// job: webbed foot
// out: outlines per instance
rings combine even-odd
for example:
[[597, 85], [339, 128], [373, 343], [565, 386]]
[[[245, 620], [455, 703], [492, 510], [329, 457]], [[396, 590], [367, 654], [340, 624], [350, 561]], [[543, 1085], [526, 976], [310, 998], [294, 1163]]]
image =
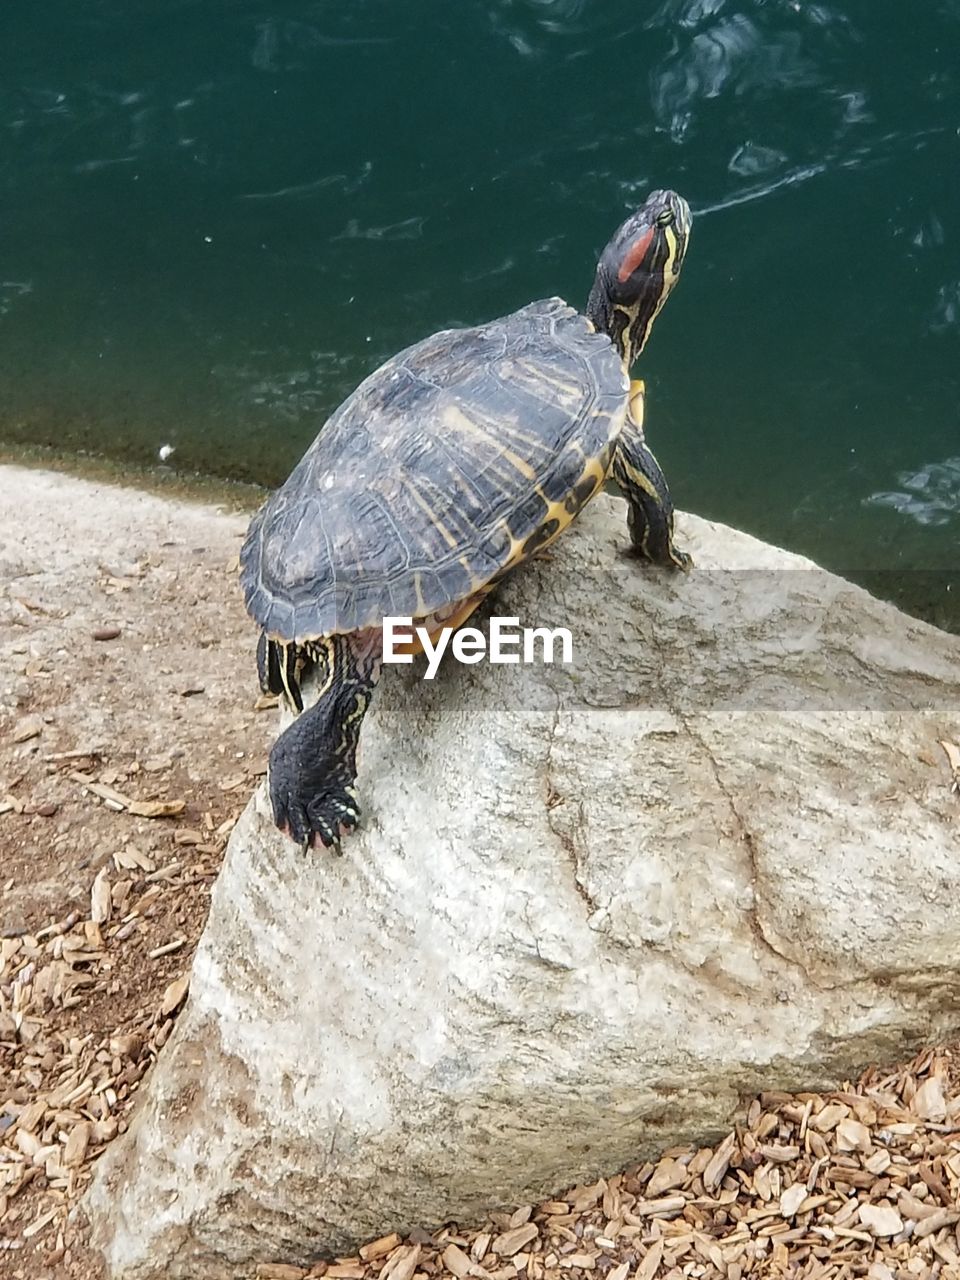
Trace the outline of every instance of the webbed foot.
[[326, 683], [314, 705], [301, 713], [285, 730], [271, 748], [269, 760], [269, 792], [276, 826], [304, 850], [321, 847], [340, 852], [340, 839], [355, 830], [361, 816], [355, 788], [357, 748], [361, 724], [379, 671], [379, 653], [371, 639], [335, 636], [313, 646], [323, 660]]
[[679, 549], [671, 541], [665, 546], [657, 550], [656, 554], [652, 554], [648, 546], [632, 548], [635, 556], [659, 567], [678, 570], [684, 573], [690, 572], [694, 565], [693, 557], [688, 553]]
[[341, 838], [355, 831], [360, 819], [360, 810], [354, 787], [331, 785], [333, 779], [327, 775], [319, 784], [319, 789], [310, 791], [303, 787], [304, 779], [299, 780], [300, 786], [288, 787], [283, 779], [271, 778], [270, 792], [275, 822], [279, 829], [305, 851], [311, 848], [327, 848], [339, 854]]
[[340, 838], [354, 831], [359, 822], [360, 810], [352, 777], [333, 759], [313, 756], [301, 728], [305, 717], [300, 717], [277, 741], [270, 752], [269, 787], [275, 823], [279, 829], [303, 849], [322, 847], [339, 851]]

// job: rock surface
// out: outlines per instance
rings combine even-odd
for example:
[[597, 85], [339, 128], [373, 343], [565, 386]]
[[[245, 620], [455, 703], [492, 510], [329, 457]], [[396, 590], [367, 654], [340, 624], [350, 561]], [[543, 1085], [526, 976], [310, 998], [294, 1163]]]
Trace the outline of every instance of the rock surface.
[[861, 1065], [960, 1030], [960, 808], [940, 742], [960, 732], [960, 641], [912, 620], [803, 560], [716, 524], [681, 516], [679, 532], [699, 567], [687, 577], [646, 569], [624, 555], [623, 505], [601, 497], [546, 558], [522, 569], [502, 587], [494, 609], [527, 625], [569, 626], [576, 650], [572, 666], [446, 665], [433, 683], [422, 682], [423, 664], [387, 669], [365, 729], [360, 785], [366, 820], [339, 857], [302, 855], [273, 830], [261, 791], [235, 829], [194, 966], [189, 1002], [147, 1088], [139, 1116], [103, 1159], [86, 1205], [113, 1277], [246, 1277], [259, 1259], [309, 1259], [392, 1229], [478, 1217], [495, 1202], [517, 1203], [630, 1162], [646, 1151], [723, 1132], [745, 1093], [836, 1083]]

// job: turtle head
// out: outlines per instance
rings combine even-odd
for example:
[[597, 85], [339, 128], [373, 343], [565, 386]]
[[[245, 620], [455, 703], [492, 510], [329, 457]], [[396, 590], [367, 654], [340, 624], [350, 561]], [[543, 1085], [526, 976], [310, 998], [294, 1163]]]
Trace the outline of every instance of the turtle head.
[[615, 233], [601, 255], [586, 314], [597, 330], [609, 334], [628, 369], [644, 347], [655, 319], [679, 276], [689, 239], [692, 219], [689, 207], [684, 199], [673, 191], [658, 190], [651, 193], [644, 205], [628, 217]]

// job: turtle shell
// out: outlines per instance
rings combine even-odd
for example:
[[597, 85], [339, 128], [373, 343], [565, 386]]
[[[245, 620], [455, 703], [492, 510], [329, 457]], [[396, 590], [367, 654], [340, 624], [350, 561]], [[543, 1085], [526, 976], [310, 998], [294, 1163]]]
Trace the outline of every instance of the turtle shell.
[[561, 299], [536, 302], [483, 326], [437, 333], [394, 356], [364, 381], [334, 413], [284, 484], [253, 519], [241, 555], [241, 580], [249, 613], [272, 639], [297, 643], [380, 626], [385, 615], [426, 618], [469, 599], [558, 533], [601, 486], [626, 412], [628, 381], [611, 341]]

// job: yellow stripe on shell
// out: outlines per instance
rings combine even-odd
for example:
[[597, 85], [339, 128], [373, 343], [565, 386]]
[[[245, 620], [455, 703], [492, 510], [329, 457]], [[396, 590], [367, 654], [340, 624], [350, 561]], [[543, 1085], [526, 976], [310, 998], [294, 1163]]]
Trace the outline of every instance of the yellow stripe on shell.
[[412, 497], [415, 503], [428, 518], [431, 524], [444, 539], [452, 550], [458, 545], [458, 541], [454, 534], [439, 520], [434, 510], [415, 486], [405, 479], [401, 479], [402, 486]]
[[513, 451], [504, 447], [502, 441], [483, 429], [456, 405], [447, 405], [443, 412], [444, 423], [452, 430], [478, 437], [528, 480], [535, 480], [538, 474], [529, 463]]

